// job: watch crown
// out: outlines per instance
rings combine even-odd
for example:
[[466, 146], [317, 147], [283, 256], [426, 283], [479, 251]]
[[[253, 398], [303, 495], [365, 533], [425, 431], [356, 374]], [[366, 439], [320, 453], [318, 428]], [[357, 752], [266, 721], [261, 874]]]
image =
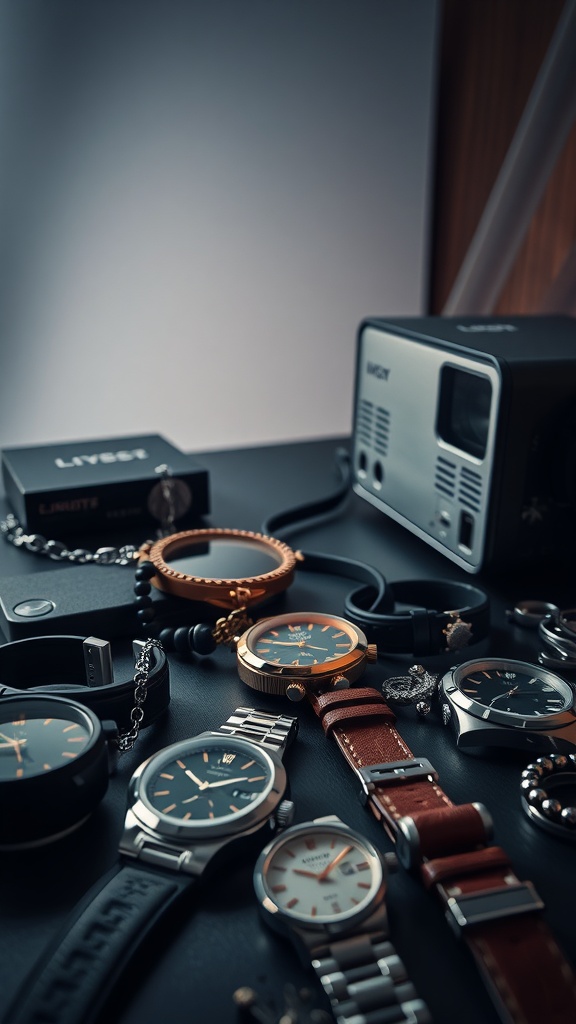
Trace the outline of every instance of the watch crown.
[[293, 821], [295, 809], [295, 805], [290, 799], [281, 801], [276, 810], [274, 817], [275, 826], [279, 830], [287, 828]]
[[305, 697], [306, 689], [302, 683], [298, 682], [292, 682], [287, 685], [286, 692], [286, 696], [292, 701], [300, 701]]
[[345, 689], [350, 687], [350, 682], [346, 676], [342, 675], [336, 675], [332, 680], [332, 688], [337, 690], [341, 689]]
[[376, 644], [371, 643], [367, 645], [366, 652], [366, 660], [369, 662], [376, 662], [378, 657], [378, 652]]

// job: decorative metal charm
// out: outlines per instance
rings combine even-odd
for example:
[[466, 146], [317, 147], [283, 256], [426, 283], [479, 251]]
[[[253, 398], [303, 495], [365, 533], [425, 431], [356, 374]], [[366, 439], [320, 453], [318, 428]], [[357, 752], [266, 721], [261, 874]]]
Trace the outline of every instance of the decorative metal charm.
[[442, 631], [446, 637], [446, 651], [457, 651], [467, 646], [470, 642], [472, 638], [472, 624], [462, 620], [458, 611], [452, 611], [449, 614], [452, 619]]
[[246, 607], [241, 607], [231, 611], [227, 616], [220, 617], [217, 621], [213, 631], [213, 636], [217, 644], [223, 644], [230, 647], [234, 647], [239, 637], [252, 625], [252, 621], [246, 612]]
[[423, 717], [431, 711], [431, 700], [436, 692], [439, 678], [438, 674], [428, 672], [422, 665], [417, 664], [410, 667], [407, 675], [387, 678], [382, 685], [382, 692], [386, 700], [402, 705], [408, 705], [415, 704], [417, 712]]

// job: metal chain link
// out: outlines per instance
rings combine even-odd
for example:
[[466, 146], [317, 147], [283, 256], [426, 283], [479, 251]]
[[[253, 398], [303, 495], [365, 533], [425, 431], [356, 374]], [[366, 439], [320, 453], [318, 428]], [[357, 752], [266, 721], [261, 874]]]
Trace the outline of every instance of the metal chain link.
[[118, 547], [100, 547], [95, 552], [82, 548], [70, 549], [63, 543], [53, 540], [49, 540], [39, 533], [26, 534], [18, 519], [10, 512], [7, 517], [0, 522], [0, 530], [6, 541], [18, 548], [22, 547], [34, 553], [48, 557], [55, 561], [66, 561], [78, 564], [85, 564], [90, 563], [102, 565], [133, 565], [139, 555], [140, 548], [133, 545], [126, 545]]
[[160, 642], [149, 637], [144, 644], [136, 660], [133, 680], [135, 685], [134, 696], [134, 706], [130, 713], [132, 725], [128, 731], [119, 735], [117, 741], [118, 749], [121, 754], [133, 748], [138, 737], [140, 728], [144, 717], [144, 711], [143, 706], [147, 695], [149, 674], [152, 661], [152, 652], [154, 648], [163, 652], [164, 648]]

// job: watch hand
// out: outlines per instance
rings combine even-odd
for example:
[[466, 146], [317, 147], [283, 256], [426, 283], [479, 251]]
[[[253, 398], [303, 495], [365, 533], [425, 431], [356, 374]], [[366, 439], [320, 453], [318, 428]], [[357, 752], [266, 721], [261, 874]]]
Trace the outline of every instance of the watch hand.
[[303, 645], [310, 648], [310, 649], [322, 651], [326, 651], [329, 649], [316, 646], [309, 644], [307, 644]]
[[326, 866], [318, 876], [319, 881], [325, 880], [333, 869], [335, 867], [342, 861], [353, 848], [351, 845], [348, 845]]
[[186, 769], [185, 773], [201, 790], [207, 788], [209, 784], [200, 780], [190, 769]]
[[312, 878], [317, 879], [321, 876], [313, 872], [307, 870], [295, 868], [291, 870], [295, 873], [303, 876]]
[[230, 784], [246, 781], [248, 780], [248, 777], [243, 777], [228, 779], [221, 780], [210, 783], [207, 782], [202, 785], [202, 788], [214, 788], [219, 787]]
[[14, 737], [10, 737], [0, 732], [0, 737], [6, 741], [8, 745], [14, 749], [16, 756], [18, 761], [22, 761], [22, 757], [20, 749], [21, 744], [26, 740], [20, 740]]
[[302, 641], [282, 641], [268, 640], [265, 642], [278, 646], [278, 645], [283, 646], [302, 646], [304, 642]]

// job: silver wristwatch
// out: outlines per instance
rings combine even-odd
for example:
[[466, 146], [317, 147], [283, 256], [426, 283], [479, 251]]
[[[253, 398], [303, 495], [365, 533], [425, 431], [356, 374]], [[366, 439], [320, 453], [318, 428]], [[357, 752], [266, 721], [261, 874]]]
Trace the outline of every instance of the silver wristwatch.
[[245, 845], [260, 846], [262, 829], [290, 823], [294, 805], [286, 799], [287, 777], [280, 758], [297, 734], [297, 719], [287, 715], [275, 715], [242, 706], [220, 728], [165, 747], [142, 764], [131, 778], [125, 824], [120, 844], [121, 861], [106, 878], [98, 884], [73, 913], [58, 941], [50, 948], [24, 982], [2, 1024], [33, 1024], [40, 1019], [55, 1019], [61, 1024], [92, 1024], [100, 1018], [127, 967], [145, 939], [209, 866], [214, 873]]
[[455, 731], [457, 748], [508, 747], [540, 752], [552, 751], [569, 754], [576, 751], [576, 699], [570, 685], [558, 675], [543, 666], [510, 659], [485, 658], [463, 663], [449, 670], [439, 682], [439, 697], [444, 724], [451, 724]]
[[329, 998], [335, 1018], [343, 1024], [366, 1020], [428, 1024], [431, 1019], [427, 1006], [417, 995], [404, 966], [389, 939], [385, 899], [388, 864], [396, 862], [393, 854], [383, 857], [367, 839], [334, 816], [326, 816], [291, 827], [272, 840], [260, 854], [254, 873], [254, 887], [264, 919], [271, 927], [292, 941], [304, 963], [311, 964]]

